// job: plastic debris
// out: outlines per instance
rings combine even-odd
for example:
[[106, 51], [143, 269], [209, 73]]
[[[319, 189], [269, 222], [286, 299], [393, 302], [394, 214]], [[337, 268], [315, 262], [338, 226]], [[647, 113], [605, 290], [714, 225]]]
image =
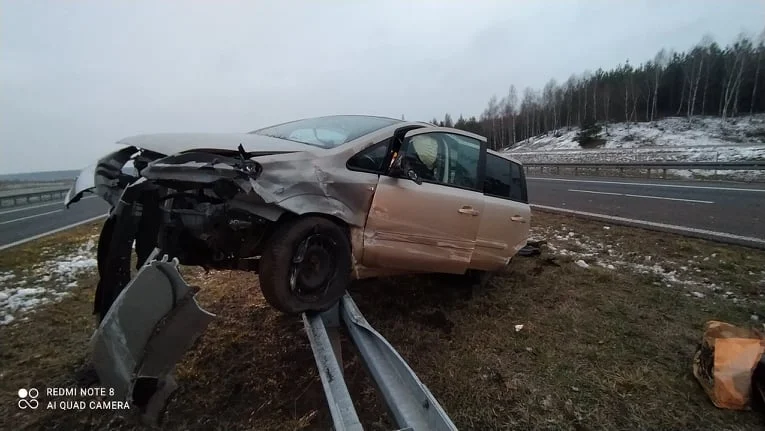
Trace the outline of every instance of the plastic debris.
[[576, 261], [575, 260], [575, 264], [580, 267], [585, 269], [589, 268], [590, 265], [588, 264], [584, 261], [580, 259]]
[[765, 336], [759, 331], [747, 328], [740, 328], [728, 323], [717, 321], [707, 321], [700, 346], [693, 359], [693, 373], [715, 406], [722, 408], [738, 410], [749, 410], [751, 406], [750, 402], [752, 393], [753, 373], [765, 350]]
[[515, 331], [518, 332], [522, 330], [524, 326], [523, 324], [516, 324], [518, 325], [514, 325]]

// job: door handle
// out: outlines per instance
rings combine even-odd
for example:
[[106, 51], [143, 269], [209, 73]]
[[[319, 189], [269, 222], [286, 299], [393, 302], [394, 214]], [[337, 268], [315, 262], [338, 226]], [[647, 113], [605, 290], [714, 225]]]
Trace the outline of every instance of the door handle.
[[471, 206], [463, 206], [457, 211], [462, 214], [467, 214], [473, 216], [477, 216], [481, 213], [480, 212], [476, 210]]
[[524, 217], [519, 215], [515, 215], [510, 217], [510, 220], [514, 222], [518, 222], [525, 223], [526, 221]]

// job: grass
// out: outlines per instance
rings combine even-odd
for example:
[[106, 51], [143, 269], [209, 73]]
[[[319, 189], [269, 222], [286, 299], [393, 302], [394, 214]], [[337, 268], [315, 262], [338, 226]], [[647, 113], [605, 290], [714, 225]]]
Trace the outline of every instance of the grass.
[[[726, 411], [713, 407], [691, 373], [692, 356], [700, 339], [704, 321], [717, 319], [748, 326], [753, 310], [762, 309], [764, 252], [625, 227], [603, 228], [603, 224], [561, 216], [535, 213], [533, 222], [538, 232], [560, 231], [562, 224], [597, 243], [614, 244], [625, 262], [642, 262], [647, 254], [677, 263], [694, 260], [693, 276], [733, 291], [736, 300], [710, 290], [702, 300], [688, 295], [688, 288], [667, 284], [657, 274], [604, 269], [593, 264], [606, 255], [584, 257], [594, 266], [584, 269], [572, 263], [576, 256], [558, 256], [545, 249], [541, 256], [514, 259], [508, 271], [495, 277], [486, 288], [471, 290], [455, 279], [423, 276], [379, 279], [356, 283], [351, 294], [369, 321], [393, 344], [431, 390], [460, 429], [490, 430], [499, 429], [762, 429], [763, 419], [757, 413]], [[178, 367], [179, 389], [170, 404], [162, 429], [328, 429], [330, 420], [310, 348], [299, 317], [281, 315], [270, 308], [259, 293], [256, 275], [233, 272], [205, 272], [185, 267], [186, 280], [201, 287], [200, 303], [219, 316]], [[89, 308], [96, 279], [85, 277], [74, 295], [57, 304], [39, 309], [30, 320], [0, 328], [0, 429], [139, 429], [129, 419], [98, 411], [17, 410], [15, 391], [20, 387], [75, 386], [87, 358], [87, 342], [93, 326]], [[365, 429], [386, 430], [394, 428], [349, 341], [344, 343], [345, 376]]]

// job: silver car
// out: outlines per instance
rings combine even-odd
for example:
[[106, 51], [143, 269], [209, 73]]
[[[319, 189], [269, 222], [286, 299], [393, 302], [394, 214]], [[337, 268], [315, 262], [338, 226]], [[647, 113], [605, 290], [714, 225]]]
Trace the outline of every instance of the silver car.
[[530, 212], [522, 165], [486, 147], [486, 138], [468, 132], [424, 123], [369, 116], [330, 116], [295, 121], [241, 134], [161, 134], [134, 136], [117, 142], [125, 147], [108, 155], [82, 173], [66, 198], [67, 207], [92, 189], [112, 206], [98, 245], [99, 283], [93, 312], [103, 317], [130, 279], [132, 252], [137, 254], [139, 266], [155, 251], [177, 258], [182, 264], [208, 268], [258, 271], [263, 295], [273, 307], [288, 313], [326, 309], [339, 299], [352, 279], [394, 274], [434, 272], [458, 274], [501, 270], [528, 241]]

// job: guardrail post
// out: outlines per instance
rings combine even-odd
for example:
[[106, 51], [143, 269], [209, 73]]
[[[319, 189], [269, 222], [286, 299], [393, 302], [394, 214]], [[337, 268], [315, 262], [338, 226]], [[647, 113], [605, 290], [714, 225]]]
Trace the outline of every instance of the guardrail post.
[[578, 176], [578, 167], [575, 167], [574, 170], [574, 175], [577, 176]]
[[650, 180], [651, 176], [651, 168], [648, 168], [648, 177]]
[[663, 179], [666, 179], [667, 177], [667, 169], [665, 168], [661, 171], [663, 171], [662, 176]]

